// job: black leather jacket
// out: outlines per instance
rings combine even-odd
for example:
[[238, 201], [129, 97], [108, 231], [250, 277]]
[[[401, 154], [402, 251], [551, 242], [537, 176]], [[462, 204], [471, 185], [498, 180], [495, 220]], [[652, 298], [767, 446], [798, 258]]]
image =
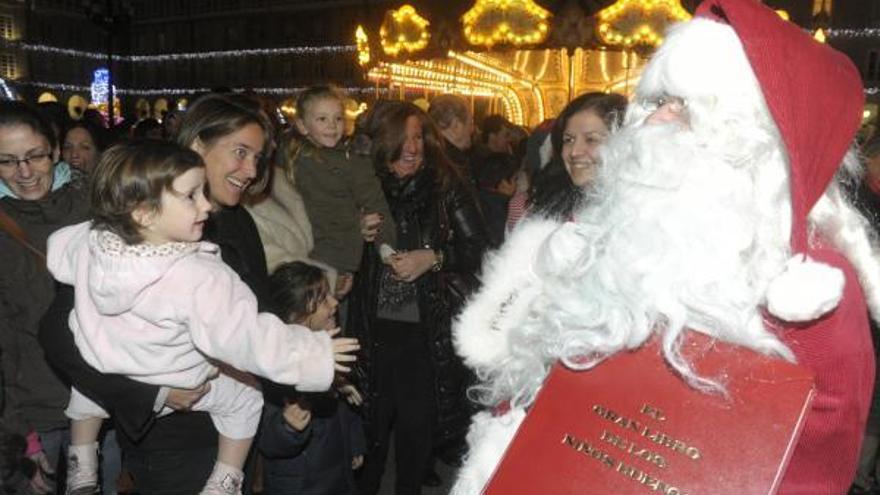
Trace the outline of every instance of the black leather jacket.
[[[428, 342], [435, 371], [435, 395], [438, 423], [435, 427], [435, 446], [464, 437], [473, 409], [466, 399], [466, 389], [471, 383], [470, 375], [453, 349], [450, 324], [469, 293], [476, 289], [481, 262], [488, 245], [488, 238], [483, 218], [473, 195], [460, 179], [445, 187], [436, 181], [432, 169], [426, 167], [408, 180], [400, 181], [392, 177], [385, 178], [383, 185], [391, 211], [398, 228], [398, 242], [412, 242], [413, 237], [418, 238], [418, 245], [398, 245], [404, 249], [429, 248], [443, 253], [444, 261], [440, 271], [429, 271], [416, 280], [420, 318], [424, 337]], [[376, 318], [380, 275], [383, 268], [374, 246], [366, 248], [349, 307], [348, 333], [360, 339], [361, 351], [354, 375], [365, 399], [363, 409], [367, 432], [373, 420], [374, 377], [372, 373], [372, 355], [374, 350], [373, 327]], [[402, 229], [415, 229], [416, 236], [400, 235]], [[368, 439], [372, 448], [373, 439]]]

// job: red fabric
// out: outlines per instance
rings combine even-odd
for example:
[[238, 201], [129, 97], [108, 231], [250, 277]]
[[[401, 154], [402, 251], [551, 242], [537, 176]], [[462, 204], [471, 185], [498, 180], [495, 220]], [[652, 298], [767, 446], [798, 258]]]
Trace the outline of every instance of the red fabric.
[[42, 451], [42, 447], [38, 433], [35, 431], [31, 431], [26, 437], [27, 445], [25, 455], [29, 457]]
[[863, 89], [858, 71], [848, 57], [814, 40], [797, 25], [783, 20], [772, 10], [755, 0], [705, 0], [697, 10], [695, 15], [730, 24], [740, 38], [747, 56], [760, 84], [767, 104], [783, 138], [790, 160], [793, 219], [792, 242], [793, 252], [804, 252], [807, 246], [807, 215], [827, 187], [860, 125], [864, 99]]
[[518, 192], [513, 195], [508, 204], [507, 218], [506, 223], [506, 228], [508, 232], [511, 231], [525, 214], [527, 208], [528, 196], [525, 192]]
[[805, 426], [778, 493], [782, 495], [825, 494], [845, 494], [854, 478], [862, 438], [872, 395], [875, 366], [872, 343], [864, 298], [854, 269], [839, 253], [825, 249], [818, 249], [808, 253], [813, 259], [841, 269], [846, 277], [843, 299], [840, 304], [832, 313], [804, 327], [790, 327], [781, 329], [781, 338], [794, 352], [798, 362], [810, 368], [816, 375], [817, 393], [806, 420]]

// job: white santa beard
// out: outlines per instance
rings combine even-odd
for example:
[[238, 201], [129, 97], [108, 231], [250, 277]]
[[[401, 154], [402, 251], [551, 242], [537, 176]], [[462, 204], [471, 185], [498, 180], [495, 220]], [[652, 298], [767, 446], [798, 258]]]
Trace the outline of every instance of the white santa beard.
[[[604, 164], [585, 208], [576, 214], [576, 221], [565, 225], [547, 239], [538, 254], [535, 271], [542, 280], [543, 292], [533, 301], [525, 321], [509, 330], [509, 357], [488, 369], [481, 370], [483, 400], [512, 399], [515, 405], [530, 405], [549, 366], [559, 358], [575, 368], [588, 368], [621, 349], [639, 347], [656, 331], [662, 336], [665, 358], [694, 386], [706, 389], [720, 389], [711, 377], [697, 377], [679, 354], [677, 338], [686, 327], [767, 353], [791, 358], [791, 352], [764, 327], [759, 307], [769, 279], [781, 270], [787, 257], [787, 229], [790, 210], [779, 205], [787, 202], [783, 154], [777, 149], [754, 150], [761, 154], [750, 164], [734, 167], [712, 152], [713, 146], [699, 142], [694, 134], [674, 126], [646, 126], [623, 129], [608, 144], [603, 154]], [[775, 185], [756, 189], [755, 180], [766, 185], [768, 174]]]

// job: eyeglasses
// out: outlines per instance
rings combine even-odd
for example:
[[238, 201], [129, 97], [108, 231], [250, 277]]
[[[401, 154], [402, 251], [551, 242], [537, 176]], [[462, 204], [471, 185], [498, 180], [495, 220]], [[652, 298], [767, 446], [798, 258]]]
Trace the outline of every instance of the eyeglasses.
[[668, 110], [674, 113], [680, 113], [685, 111], [688, 106], [687, 100], [683, 98], [666, 94], [661, 94], [656, 96], [643, 98], [638, 102], [647, 112], [654, 112], [662, 107], [667, 106]]
[[33, 154], [22, 158], [10, 157], [0, 158], [0, 168], [14, 168], [23, 163], [29, 166], [34, 165], [39, 165], [45, 163], [45, 161], [51, 157], [51, 153], [46, 152], [46, 153]]

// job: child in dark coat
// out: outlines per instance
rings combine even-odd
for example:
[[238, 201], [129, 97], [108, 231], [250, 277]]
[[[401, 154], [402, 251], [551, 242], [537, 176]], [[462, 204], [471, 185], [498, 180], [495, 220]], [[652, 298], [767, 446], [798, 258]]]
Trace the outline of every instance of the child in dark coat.
[[[349, 406], [361, 404], [361, 397], [352, 385], [337, 381], [336, 388], [324, 393], [300, 393], [291, 388], [268, 384], [264, 385], [265, 404], [258, 446], [264, 458], [264, 492], [268, 495], [343, 495], [356, 493], [352, 472], [362, 466], [365, 447], [365, 438], [360, 418]], [[338, 304], [321, 269], [301, 262], [293, 262], [280, 265], [270, 278], [273, 308], [278, 317], [288, 322], [303, 325], [315, 331], [328, 331], [336, 327], [334, 315]]]

